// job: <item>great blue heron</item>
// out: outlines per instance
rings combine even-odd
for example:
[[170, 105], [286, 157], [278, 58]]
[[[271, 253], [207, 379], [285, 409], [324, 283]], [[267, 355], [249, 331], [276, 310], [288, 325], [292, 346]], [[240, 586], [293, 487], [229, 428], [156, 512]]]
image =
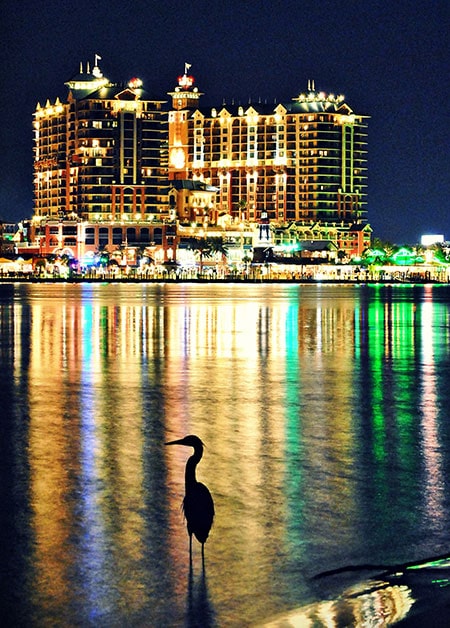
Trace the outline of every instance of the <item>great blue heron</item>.
[[202, 561], [204, 561], [204, 545], [208, 537], [213, 522], [214, 514], [214, 506], [213, 499], [207, 487], [196, 479], [196, 468], [203, 455], [203, 444], [200, 438], [195, 435], [188, 435], [181, 439], [165, 443], [167, 445], [180, 445], [189, 446], [194, 448], [194, 454], [186, 461], [185, 476], [185, 494], [183, 502], [183, 508], [187, 524], [187, 529], [189, 536], [189, 542], [190, 558], [192, 558], [192, 536], [193, 533], [202, 546]]

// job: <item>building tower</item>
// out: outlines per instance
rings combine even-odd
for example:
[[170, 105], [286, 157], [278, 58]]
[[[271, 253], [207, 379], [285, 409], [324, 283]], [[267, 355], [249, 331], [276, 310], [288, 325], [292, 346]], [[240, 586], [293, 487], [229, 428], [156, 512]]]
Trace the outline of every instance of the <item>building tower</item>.
[[149, 99], [143, 89], [142, 82], [136, 78], [125, 84], [114, 84], [104, 77], [98, 65], [100, 57], [96, 56], [92, 72], [88, 63], [84, 72], [81, 63], [79, 73], [66, 83], [69, 90], [66, 102], [57, 101], [52, 105], [48, 100], [44, 107], [38, 104], [34, 116], [34, 180], [35, 218], [73, 218], [92, 222], [149, 220], [161, 217], [167, 210], [167, 201], [162, 194], [163, 184], [167, 177], [167, 114], [163, 108], [164, 101]]
[[[295, 231], [299, 240], [330, 240], [340, 249], [349, 254], [361, 253], [370, 240], [370, 228], [367, 224], [367, 116], [355, 114], [342, 96], [316, 91], [313, 81], [309, 82], [308, 89], [290, 102], [270, 105], [259, 102], [244, 106], [232, 104], [208, 109], [200, 107], [191, 83], [187, 84], [185, 75], [178, 89], [172, 92], [173, 109], [169, 114], [169, 178], [199, 181], [218, 189], [213, 216], [227, 215], [232, 222], [268, 223]], [[180, 92], [185, 98], [176, 99]]]
[[188, 71], [191, 65], [186, 63], [184, 74], [178, 78], [178, 84], [173, 91], [168, 93], [172, 100], [172, 110], [169, 114], [169, 180], [179, 180], [188, 179], [189, 147], [188, 126], [188, 122], [191, 112], [198, 108], [200, 98], [202, 95], [194, 85], [195, 80], [193, 76], [188, 75]]
[[291, 129], [290, 145], [288, 147], [299, 156], [295, 165], [295, 177], [299, 182], [297, 219], [332, 221], [342, 221], [360, 222], [366, 218], [367, 176], [367, 116], [355, 115], [343, 96], [316, 92], [313, 80], [308, 83], [308, 91], [294, 98], [290, 109], [296, 122], [295, 129]]

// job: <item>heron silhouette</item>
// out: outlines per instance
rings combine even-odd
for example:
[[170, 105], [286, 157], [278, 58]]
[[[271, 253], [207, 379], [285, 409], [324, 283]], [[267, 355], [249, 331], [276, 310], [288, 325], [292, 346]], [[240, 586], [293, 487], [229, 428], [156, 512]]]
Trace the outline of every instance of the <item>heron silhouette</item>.
[[181, 439], [165, 443], [167, 445], [180, 445], [193, 447], [194, 451], [193, 455], [189, 457], [186, 463], [185, 474], [185, 495], [183, 501], [183, 509], [187, 524], [187, 529], [189, 536], [189, 545], [190, 559], [192, 562], [192, 534], [201, 543], [202, 549], [202, 562], [204, 566], [204, 545], [208, 537], [213, 521], [215, 512], [213, 499], [209, 490], [203, 483], [197, 481], [196, 476], [196, 468], [202, 457], [204, 445], [199, 437], [195, 435], [188, 435]]

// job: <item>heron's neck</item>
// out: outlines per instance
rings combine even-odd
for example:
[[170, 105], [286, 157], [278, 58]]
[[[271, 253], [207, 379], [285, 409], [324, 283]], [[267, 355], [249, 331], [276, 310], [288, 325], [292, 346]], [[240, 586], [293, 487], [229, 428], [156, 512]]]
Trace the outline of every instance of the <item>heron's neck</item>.
[[186, 489], [193, 485], [197, 482], [196, 477], [196, 468], [199, 461], [201, 460], [203, 451], [199, 449], [196, 449], [193, 454], [188, 460], [186, 464], [185, 473], [185, 483]]

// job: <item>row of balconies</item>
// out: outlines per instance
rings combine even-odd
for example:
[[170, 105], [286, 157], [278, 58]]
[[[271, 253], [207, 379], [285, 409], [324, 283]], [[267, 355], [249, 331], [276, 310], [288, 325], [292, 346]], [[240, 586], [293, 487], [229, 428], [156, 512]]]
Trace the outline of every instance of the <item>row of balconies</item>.
[[[326, 138], [321, 137], [309, 138], [300, 138], [290, 139], [278, 143], [264, 137], [249, 143], [245, 141], [239, 142], [235, 141], [231, 142], [222, 142], [218, 139], [211, 142], [204, 142], [200, 144], [204, 151], [209, 151], [230, 150], [233, 152], [240, 152], [249, 146], [256, 146], [260, 149], [270, 150], [274, 150], [278, 147], [282, 147], [288, 150], [295, 150], [299, 147], [303, 147], [307, 149], [314, 148], [320, 148], [324, 150], [334, 150], [339, 151], [342, 145], [342, 137]], [[367, 150], [367, 144], [362, 140], [355, 139], [352, 143], [354, 149], [359, 147], [359, 150]], [[192, 152], [195, 146], [199, 147], [199, 143], [189, 142], [189, 148]]]
[[[316, 138], [306, 140], [281, 142], [278, 144], [270, 140], [258, 139], [258, 141], [250, 143], [245, 142], [223, 142], [217, 141], [199, 144], [189, 143], [189, 153], [193, 154], [200, 151], [205, 155], [218, 154], [224, 153], [231, 154], [246, 154], [249, 149], [252, 150], [256, 149], [260, 152], [266, 153], [283, 151], [289, 153], [293, 153], [301, 151], [308, 151], [314, 149], [326, 151], [339, 155], [342, 148], [342, 143], [341, 138], [337, 138], [328, 140], [325, 138]], [[367, 142], [355, 140], [352, 144], [353, 152], [367, 153]]]
[[[298, 125], [311, 127], [320, 126], [335, 126], [337, 119], [340, 119], [340, 113], [327, 113], [329, 114], [308, 112], [300, 113], [295, 114], [289, 113], [276, 120], [273, 114], [258, 114], [257, 120], [243, 116], [232, 116], [224, 123], [224, 119], [216, 116], [200, 119], [196, 118], [189, 121], [190, 125], [194, 125], [197, 127], [221, 127], [225, 124], [234, 128], [239, 127], [245, 128], [249, 126], [261, 125], [274, 126], [281, 126]], [[356, 125], [367, 126], [367, 121], [357, 116], [353, 123]]]
[[[249, 167], [261, 169], [272, 168], [301, 166], [308, 167], [309, 172], [312, 167], [320, 165], [320, 169], [326, 167], [330, 169], [340, 170], [341, 164], [335, 160], [317, 155], [293, 156], [270, 158], [260, 155], [258, 150], [257, 158], [248, 157], [247, 154], [241, 154], [240, 158], [224, 159], [217, 156], [205, 156], [202, 162], [193, 164], [192, 157], [190, 167], [204, 169], [240, 169]], [[363, 165], [368, 160], [361, 157], [354, 158], [354, 165], [361, 170], [365, 169]]]
[[[278, 129], [276, 127], [260, 124], [255, 127], [250, 127], [246, 125], [241, 127], [214, 128], [204, 127], [189, 127], [189, 133], [191, 136], [195, 133], [204, 137], [247, 137], [251, 134], [255, 134], [259, 136], [268, 135], [278, 135], [283, 134], [287, 136], [296, 137], [300, 135], [309, 136], [341, 135], [342, 126], [330, 125], [332, 124], [318, 126], [314, 125], [303, 126], [287, 125]], [[354, 134], [358, 134], [367, 135], [367, 126], [356, 125], [352, 127]]]
[[[219, 155], [223, 153], [235, 155], [246, 155], [249, 150], [256, 150], [261, 153], [278, 153], [282, 151], [287, 154], [292, 154], [298, 152], [307, 152], [313, 150], [319, 151], [321, 150], [329, 154], [339, 156], [341, 151], [342, 142], [338, 141], [328, 141], [321, 139], [316, 139], [311, 141], [289, 142], [282, 144], [277, 144], [271, 141], [253, 143], [249, 145], [245, 143], [237, 144], [239, 143], [225, 143], [215, 142], [211, 144], [202, 144], [201, 151], [205, 156], [213, 154]], [[367, 147], [365, 143], [361, 142], [354, 142], [352, 146], [354, 153], [367, 153]], [[195, 145], [189, 145], [189, 154], [194, 155]], [[199, 150], [198, 144], [197, 146], [195, 153]]]
[[[302, 174], [306, 176], [315, 176], [319, 174], [331, 177], [340, 177], [341, 170], [340, 166], [323, 166], [319, 160], [305, 160], [301, 162], [296, 160], [290, 160], [284, 165], [275, 160], [257, 159], [253, 159], [226, 163], [222, 160], [209, 162], [206, 161], [202, 164], [195, 164], [193, 169], [207, 174], [210, 171], [218, 173], [212, 175], [218, 177], [221, 172], [225, 172], [238, 174], [242, 177], [246, 177], [248, 173], [257, 172], [258, 176], [265, 177], [275, 177], [279, 168], [281, 168], [283, 173], [294, 177], [295, 173]], [[355, 177], [360, 177], [365, 178], [367, 169], [358, 163], [359, 174], [354, 174]], [[213, 185], [218, 185], [218, 181]]]
[[43, 145], [65, 143], [67, 135], [65, 130], [61, 130], [57, 129], [50, 132], [49, 130], [42, 130], [37, 134], [35, 134], [35, 144], [39, 144]]

